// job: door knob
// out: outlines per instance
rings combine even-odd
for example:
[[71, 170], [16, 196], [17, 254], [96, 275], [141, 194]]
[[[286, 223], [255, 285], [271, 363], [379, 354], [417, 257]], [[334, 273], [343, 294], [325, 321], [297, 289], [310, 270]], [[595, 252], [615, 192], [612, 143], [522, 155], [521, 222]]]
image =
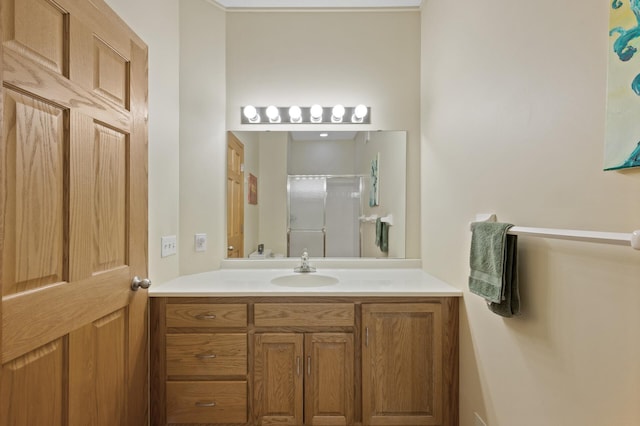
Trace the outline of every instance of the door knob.
[[233, 251], [234, 249], [234, 247], [232, 246], [228, 246], [228, 251]]
[[136, 292], [139, 288], [148, 289], [152, 283], [148, 278], [146, 278], [142, 279], [137, 276], [134, 276], [131, 283], [131, 289]]

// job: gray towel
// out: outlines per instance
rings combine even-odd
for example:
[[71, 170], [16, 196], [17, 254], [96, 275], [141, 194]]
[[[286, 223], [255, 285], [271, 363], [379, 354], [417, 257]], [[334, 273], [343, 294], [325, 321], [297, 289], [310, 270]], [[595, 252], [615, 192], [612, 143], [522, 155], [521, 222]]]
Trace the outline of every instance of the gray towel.
[[509, 224], [490, 222], [472, 223], [472, 236], [470, 256], [470, 265], [469, 288], [472, 293], [479, 295], [487, 300], [490, 310], [502, 316], [509, 317], [519, 312], [519, 295], [517, 269], [517, 235], [507, 235], [508, 229], [514, 225]]

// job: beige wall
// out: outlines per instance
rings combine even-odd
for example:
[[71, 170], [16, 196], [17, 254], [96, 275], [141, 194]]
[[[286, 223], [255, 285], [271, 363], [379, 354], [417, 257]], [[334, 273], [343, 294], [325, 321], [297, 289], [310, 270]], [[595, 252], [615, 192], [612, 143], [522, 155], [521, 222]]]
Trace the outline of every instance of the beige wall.
[[[179, 197], [178, 171], [179, 107], [179, 47], [178, 0], [141, 0], [133, 2], [129, 0], [106, 0], [109, 4], [147, 44], [149, 48], [149, 147], [148, 151], [149, 189], [148, 201], [149, 211], [149, 277], [156, 283], [163, 282], [178, 276], [179, 272], [178, 256], [160, 257], [160, 239], [162, 235], [178, 235]], [[149, 10], [153, 10], [153, 19], [149, 19]]]
[[406, 149], [406, 133], [399, 132], [367, 132], [358, 138], [358, 152], [357, 157], [360, 161], [357, 172], [369, 177], [371, 169], [371, 162], [379, 152], [381, 161], [378, 166], [379, 206], [369, 207], [370, 179], [366, 179], [361, 200], [363, 214], [367, 216], [376, 215], [381, 217], [393, 215], [393, 224], [389, 229], [389, 248], [388, 253], [383, 253], [375, 244], [375, 223], [360, 223], [363, 235], [362, 257], [377, 257], [404, 258], [406, 246], [404, 236], [415, 231], [410, 229], [406, 231], [405, 190], [407, 183], [404, 171], [407, 162]]
[[[204, 0], [180, 0], [180, 274], [185, 275], [219, 268], [219, 260], [226, 255], [226, 228], [225, 223], [226, 207], [226, 132], [224, 123], [225, 107], [225, 12]], [[194, 233], [206, 233], [208, 237], [208, 251], [195, 253]]]
[[260, 243], [265, 244], [265, 249], [271, 249], [274, 254], [282, 254], [286, 256], [287, 252], [287, 158], [288, 133], [284, 132], [261, 132], [259, 139], [259, 166], [261, 174], [258, 180], [259, 234]]
[[241, 141], [244, 147], [244, 245], [244, 257], [248, 257], [253, 252], [257, 250], [257, 245], [260, 243], [259, 238], [259, 207], [261, 200], [259, 196], [258, 204], [249, 204], [248, 199], [248, 180], [250, 174], [255, 175], [260, 182], [259, 157], [259, 133], [253, 132], [234, 132], [235, 136]]
[[[407, 193], [407, 225], [411, 231], [407, 236], [407, 257], [420, 257], [420, 163], [419, 113], [420, 73], [420, 15], [418, 11], [395, 12], [370, 12], [228, 12], [227, 20], [227, 128], [234, 130], [266, 130], [264, 125], [240, 125], [240, 107], [247, 104], [262, 105], [308, 105], [315, 103], [330, 105], [341, 103], [347, 105], [366, 104], [372, 107], [372, 124], [357, 127], [361, 129], [408, 130]], [[301, 130], [317, 130], [317, 125], [294, 127]], [[277, 129], [288, 130], [287, 125], [280, 125]]]
[[352, 175], [357, 173], [355, 162], [355, 142], [352, 140], [314, 140], [312, 141], [293, 141], [289, 144], [287, 168], [289, 174], [304, 175]]
[[490, 426], [569, 426], [602, 425], [631, 426], [640, 424], [640, 285], [640, 254], [628, 248], [544, 239], [521, 238], [519, 251], [522, 316], [507, 320], [490, 313], [482, 299], [467, 292], [468, 261], [470, 238], [468, 222], [479, 212], [496, 212], [499, 220], [520, 225], [627, 232], [640, 227], [640, 172], [602, 172], [609, 2], [495, 0], [467, 3], [463, 7], [452, 1], [426, 1], [422, 11], [422, 248], [424, 269], [466, 291], [461, 312], [460, 394], [461, 426], [474, 426], [473, 413], [478, 412]]

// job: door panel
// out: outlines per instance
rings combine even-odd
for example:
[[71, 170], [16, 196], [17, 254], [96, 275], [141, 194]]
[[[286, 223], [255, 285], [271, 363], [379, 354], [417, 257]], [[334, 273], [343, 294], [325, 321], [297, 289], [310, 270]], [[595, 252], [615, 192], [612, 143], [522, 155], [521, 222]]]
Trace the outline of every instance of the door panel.
[[354, 405], [354, 342], [352, 333], [314, 333], [305, 335], [305, 355], [307, 364], [305, 382], [305, 423], [310, 425], [314, 424], [329, 425], [353, 425]]
[[65, 35], [68, 25], [68, 13], [58, 5], [47, 0], [6, 0], [5, 12], [3, 16], [4, 36], [4, 43], [19, 52], [23, 55], [60, 74], [65, 74], [67, 63], [66, 59], [67, 47], [65, 39]]
[[64, 183], [67, 166], [66, 146], [69, 137], [65, 130], [66, 114], [63, 109], [11, 90], [4, 89], [4, 137], [6, 158], [15, 160], [7, 164], [5, 183], [8, 207], [5, 211], [5, 224], [7, 231], [4, 243], [2, 276], [3, 280], [3, 295], [14, 294], [65, 280], [64, 260], [67, 247], [63, 239], [66, 222], [66, 210], [64, 204]]
[[442, 347], [442, 309], [440, 304], [432, 303], [418, 304], [380, 304], [362, 305], [362, 323], [365, 337], [362, 350], [363, 364], [363, 423], [373, 425], [441, 425], [443, 408], [442, 382], [443, 378]]
[[0, 349], [2, 367], [0, 379], [1, 410], [0, 425], [63, 424], [143, 425], [147, 418], [147, 294], [143, 289], [135, 293], [129, 288], [133, 275], [147, 276], [147, 46], [100, 0], [3, 0], [1, 15], [0, 73], [3, 80], [0, 151], [0, 272], [2, 327]]
[[244, 145], [230, 132], [228, 132], [227, 163], [227, 258], [240, 258], [244, 257], [244, 174], [243, 170], [244, 156]]
[[[2, 424], [11, 425], [65, 425], [67, 412], [64, 402], [65, 395], [66, 355], [66, 338], [60, 338], [21, 356], [7, 363], [2, 366], [2, 389], [0, 393], [0, 417]], [[34, 409], [34, 401], [37, 401], [37, 409]]]
[[84, 425], [126, 425], [126, 398], [128, 394], [126, 365], [127, 331], [126, 323], [127, 313], [124, 308], [91, 323], [71, 333], [69, 337], [70, 360], [69, 385], [70, 424]]
[[286, 425], [303, 425], [303, 380], [302, 376], [303, 338], [302, 334], [289, 333], [283, 334], [257, 333], [255, 337], [254, 374], [254, 408], [257, 425], [269, 425], [273, 424]]
[[93, 274], [109, 270], [127, 264], [126, 251], [127, 228], [126, 223], [126, 192], [128, 185], [128, 179], [126, 167], [127, 135], [111, 129], [99, 123], [94, 123], [94, 136], [93, 163], [94, 167], [93, 174], [95, 180], [93, 195], [93, 248], [92, 252]]

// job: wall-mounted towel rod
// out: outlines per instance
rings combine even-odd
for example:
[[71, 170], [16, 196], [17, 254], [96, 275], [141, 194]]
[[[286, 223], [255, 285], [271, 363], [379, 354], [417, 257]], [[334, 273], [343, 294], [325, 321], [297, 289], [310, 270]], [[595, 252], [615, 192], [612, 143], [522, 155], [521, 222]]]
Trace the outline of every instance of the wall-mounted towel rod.
[[[619, 233], [577, 230], [541, 228], [513, 226], [509, 229], [508, 234], [517, 235], [570, 240], [590, 242], [604, 243], [608, 244], [630, 246], [636, 250], [640, 250], [640, 230], [637, 230], [632, 233]], [[496, 214], [478, 214], [476, 217], [476, 222], [483, 222], [481, 221], [493, 222], [497, 221]]]
[[388, 225], [392, 225], [394, 224], [393, 215], [391, 214], [381, 217], [375, 214], [374, 215], [368, 216], [360, 216], [359, 219], [362, 222], [372, 222], [370, 223], [376, 222], [379, 217], [380, 217], [381, 221], [390, 224]]

